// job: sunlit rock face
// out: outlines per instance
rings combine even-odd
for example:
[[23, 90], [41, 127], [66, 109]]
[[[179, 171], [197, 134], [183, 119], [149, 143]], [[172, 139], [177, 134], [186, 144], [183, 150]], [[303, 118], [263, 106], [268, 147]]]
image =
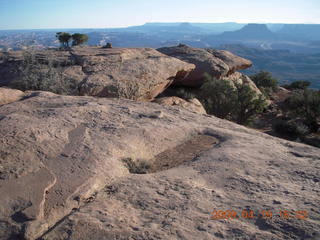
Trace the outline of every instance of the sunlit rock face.
[[[283, 239], [289, 237], [293, 239], [317, 239], [319, 235], [319, 184], [320, 168], [319, 163], [320, 149], [276, 138], [212, 116], [198, 114], [184, 109], [147, 102], [79, 96], [62, 96], [46, 92], [29, 92], [22, 100], [2, 105], [0, 111], [0, 239], [82, 239], [206, 239], [224, 238], [229, 239]], [[220, 211], [235, 210], [239, 219], [212, 219], [214, 210]], [[242, 218], [242, 210], [255, 211], [252, 219]], [[291, 210], [290, 220], [278, 215], [280, 210]], [[274, 216], [268, 219], [261, 216], [263, 210], [273, 211]], [[298, 211], [306, 211], [309, 215], [304, 219], [298, 219]]]

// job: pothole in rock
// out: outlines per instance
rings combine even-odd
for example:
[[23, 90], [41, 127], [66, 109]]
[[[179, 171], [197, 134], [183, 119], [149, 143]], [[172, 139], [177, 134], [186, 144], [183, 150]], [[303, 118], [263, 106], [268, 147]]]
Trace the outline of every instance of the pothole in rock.
[[135, 174], [142, 174], [153, 173], [166, 170], [172, 168], [176, 167], [184, 163], [189, 162], [193, 160], [204, 152], [210, 150], [215, 145], [219, 143], [218, 139], [212, 136], [206, 135], [198, 135], [193, 137], [179, 145], [173, 148], [165, 150], [165, 151], [157, 155], [151, 160], [134, 160], [131, 158], [126, 158], [122, 159], [123, 163], [128, 169], [130, 173]]

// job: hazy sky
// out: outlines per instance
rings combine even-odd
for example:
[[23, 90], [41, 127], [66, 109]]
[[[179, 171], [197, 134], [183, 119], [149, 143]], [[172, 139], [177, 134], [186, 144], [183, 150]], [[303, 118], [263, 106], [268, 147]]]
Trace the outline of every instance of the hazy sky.
[[252, 22], [311, 23], [320, 23], [320, 0], [0, 0], [0, 29], [61, 28], [95, 28], [118, 27], [133, 25], [140, 25], [146, 22], [228, 22], [232, 21], [245, 23]]

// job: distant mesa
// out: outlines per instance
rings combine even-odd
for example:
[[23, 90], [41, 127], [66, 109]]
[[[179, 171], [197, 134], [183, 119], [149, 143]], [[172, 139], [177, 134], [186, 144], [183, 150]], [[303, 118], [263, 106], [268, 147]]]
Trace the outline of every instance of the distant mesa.
[[236, 31], [230, 32], [226, 32], [220, 35], [220, 37], [224, 38], [228, 38], [247, 39], [274, 39], [276, 36], [267, 26], [266, 24], [248, 24], [241, 29]]

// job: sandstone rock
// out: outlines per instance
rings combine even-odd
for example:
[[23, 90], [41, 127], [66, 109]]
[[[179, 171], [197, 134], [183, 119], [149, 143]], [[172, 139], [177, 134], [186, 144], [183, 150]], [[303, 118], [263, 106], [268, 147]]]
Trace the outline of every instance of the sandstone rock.
[[187, 78], [174, 81], [174, 84], [177, 85], [192, 87], [199, 87], [203, 84], [204, 80], [204, 74], [206, 73], [214, 76], [218, 78], [222, 77], [227, 75], [230, 70], [229, 66], [220, 59], [214, 56], [210, 53], [204, 49], [197, 48], [193, 48], [185, 45], [181, 45], [174, 47], [167, 47], [156, 49], [160, 52], [169, 56], [174, 57], [186, 62], [196, 65], [195, 69]]
[[5, 88], [0, 87], [0, 105], [2, 105], [17, 101], [21, 99], [24, 95], [24, 93], [22, 91], [13, 89]]
[[183, 79], [195, 66], [179, 60], [175, 58], [169, 57], [153, 49], [145, 48], [128, 49], [124, 48], [75, 47], [69, 51], [48, 50], [30, 53], [32, 55], [25, 57], [26, 53], [21, 51], [7, 53], [6, 60], [0, 64], [0, 84], [5, 85], [10, 85], [10, 81], [21, 77], [17, 71], [18, 67], [25, 62], [26, 58], [34, 64], [40, 64], [40, 68], [34, 68], [32, 74], [37, 75], [37, 70], [39, 69], [39, 73], [47, 71], [52, 68], [59, 73], [62, 72], [65, 80], [66, 79], [76, 83], [76, 87], [67, 91], [73, 94], [88, 95], [102, 97], [117, 97], [145, 101], [149, 101], [163, 91], [175, 80]]
[[183, 79], [188, 73], [194, 69], [194, 65], [186, 63], [174, 58], [168, 57], [152, 49], [143, 48], [139, 49], [98, 49], [87, 51], [84, 47], [74, 50], [73, 55], [82, 62], [83, 70], [89, 76], [79, 85], [80, 94], [87, 95], [105, 97], [122, 97], [136, 100], [149, 101], [162, 92], [176, 79]]
[[207, 51], [213, 55], [214, 56], [220, 59], [229, 66], [229, 70], [230, 69], [228, 74], [232, 74], [234, 72], [239, 70], [243, 70], [251, 67], [252, 66], [252, 62], [251, 61], [238, 56], [228, 51], [224, 50], [207, 49]]
[[[44, 92], [32, 92], [24, 100], [0, 106], [0, 239], [68, 239], [72, 240], [91, 239], [212, 239], [220, 237], [227, 239], [280, 239], [289, 238], [296, 239], [317, 238], [319, 234], [319, 182], [320, 168], [319, 163], [320, 149], [276, 138], [212, 116], [196, 114], [183, 109], [169, 108], [153, 103], [136, 102], [127, 100], [86, 97], [62, 96]], [[249, 208], [256, 212], [253, 220], [209, 220], [213, 210], [234, 210], [241, 216], [242, 211]], [[147, 174], [130, 174], [122, 159], [142, 160], [152, 166], [163, 166]], [[302, 221], [294, 217], [289, 220], [276, 216], [281, 209], [297, 211], [303, 210], [309, 213], [309, 217]], [[272, 210], [275, 216], [271, 219], [258, 218], [258, 213], [263, 210]], [[156, 112], [161, 112], [162, 118], [150, 118]], [[282, 203], [280, 208], [274, 205], [274, 199]]]
[[175, 81], [173, 84], [182, 86], [191, 87], [200, 87], [204, 82], [204, 78], [205, 74], [211, 75], [219, 79], [224, 79], [229, 81], [233, 83], [237, 82], [249, 85], [258, 95], [262, 93], [260, 91], [256, 86], [252, 80], [247, 76], [235, 71], [245, 69], [251, 67], [252, 65], [251, 61], [245, 59], [235, 55], [230, 52], [222, 50], [192, 48], [182, 44], [175, 47], [168, 47], [157, 49], [161, 52], [169, 56], [175, 57], [187, 62], [192, 63], [196, 65], [196, 69], [186, 78], [179, 81]]
[[178, 97], [165, 97], [156, 99], [153, 101], [162, 105], [174, 106], [178, 106], [186, 109], [193, 112], [201, 114], [206, 114], [206, 111], [201, 103], [198, 99], [194, 98], [189, 100], [185, 100]]

